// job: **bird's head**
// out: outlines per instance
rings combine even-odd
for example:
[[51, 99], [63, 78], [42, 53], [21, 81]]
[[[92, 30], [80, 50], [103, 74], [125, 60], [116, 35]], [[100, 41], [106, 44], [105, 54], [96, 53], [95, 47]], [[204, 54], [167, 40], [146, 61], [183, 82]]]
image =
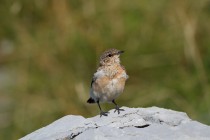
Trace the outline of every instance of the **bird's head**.
[[124, 53], [124, 51], [122, 51], [112, 48], [113, 49], [109, 49], [104, 52], [103, 53], [100, 58], [100, 65], [112, 65], [116, 63], [118, 63], [119, 65], [120, 61], [120, 57], [119, 59], [120, 54]]

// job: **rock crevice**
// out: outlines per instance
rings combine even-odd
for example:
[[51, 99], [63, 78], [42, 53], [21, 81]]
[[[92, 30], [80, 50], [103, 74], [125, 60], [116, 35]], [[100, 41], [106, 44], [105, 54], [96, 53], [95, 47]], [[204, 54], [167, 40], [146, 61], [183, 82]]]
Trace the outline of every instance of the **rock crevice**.
[[20, 139], [23, 140], [44, 140], [42, 139], [51, 140], [66, 140], [71, 139], [80, 140], [87, 139], [85, 140], [104, 139], [118, 139], [122, 140], [133, 139], [170, 139], [174, 140], [181, 139], [210, 139], [210, 126], [208, 126], [192, 120], [188, 117], [186, 113], [174, 111], [156, 107], [144, 108], [135, 108], [121, 107], [125, 110], [119, 114], [113, 112], [115, 111], [111, 109], [109, 115], [101, 117], [99, 115], [91, 118], [85, 118], [81, 116], [77, 116], [69, 115], [62, 118], [45, 127], [42, 128]]

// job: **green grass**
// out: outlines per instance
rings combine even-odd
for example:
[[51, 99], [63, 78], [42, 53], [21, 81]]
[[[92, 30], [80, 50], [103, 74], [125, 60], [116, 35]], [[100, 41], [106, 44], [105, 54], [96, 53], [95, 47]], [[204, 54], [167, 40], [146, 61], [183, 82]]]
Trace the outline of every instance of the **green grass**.
[[[86, 117], [94, 116], [99, 113], [97, 106], [86, 104], [89, 94], [90, 83], [93, 75], [97, 68], [100, 54], [108, 48], [116, 48], [126, 51], [122, 56], [122, 63], [125, 67], [130, 77], [128, 81], [124, 93], [116, 100], [121, 106], [136, 107], [144, 107], [157, 106], [187, 112], [191, 118], [210, 125], [210, 106], [209, 102], [210, 98], [209, 76], [210, 70], [210, 46], [209, 38], [210, 34], [209, 21], [210, 12], [209, 9], [210, 4], [207, 0], [194, 2], [188, 0], [175, 2], [163, 0], [159, 1], [141, 1], [135, 0], [131, 1], [98, 1], [94, 0], [86, 1], [77, 0], [47, 1], [38, 0], [28, 2], [24, 0], [17, 1], [7, 0], [3, 0], [0, 6], [0, 109], [0, 139], [17, 139], [39, 128], [44, 126], [61, 117], [68, 114], [82, 115]], [[102, 107], [107, 110], [114, 107], [110, 104], [103, 104]], [[192, 25], [191, 31], [194, 31], [191, 35], [187, 29]], [[190, 53], [194, 46], [196, 49], [195, 53]], [[195, 46], [191, 45], [195, 42]]]

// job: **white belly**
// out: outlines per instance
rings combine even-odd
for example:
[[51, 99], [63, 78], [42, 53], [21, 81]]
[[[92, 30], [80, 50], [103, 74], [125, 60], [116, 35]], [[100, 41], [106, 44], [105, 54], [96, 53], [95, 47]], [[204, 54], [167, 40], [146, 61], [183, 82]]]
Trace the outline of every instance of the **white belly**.
[[99, 99], [100, 102], [110, 102], [114, 99], [116, 98], [123, 92], [124, 88], [124, 83], [122, 86], [122, 84], [119, 80], [118, 78], [111, 80], [101, 91], [103, 92], [99, 93], [95, 92], [97, 91], [92, 91], [92, 95], [94, 99], [95, 97], [95, 100]]
[[106, 77], [106, 75], [104, 71], [102, 69], [101, 71], [97, 71], [94, 75], [95, 78], [96, 76], [96, 79], [92, 86], [90, 93], [91, 99], [92, 97], [95, 101], [106, 102], [110, 102], [116, 98], [123, 92], [125, 84], [125, 82], [128, 78], [128, 76], [125, 71], [123, 72], [118, 76], [110, 81], [109, 81], [110, 79]]

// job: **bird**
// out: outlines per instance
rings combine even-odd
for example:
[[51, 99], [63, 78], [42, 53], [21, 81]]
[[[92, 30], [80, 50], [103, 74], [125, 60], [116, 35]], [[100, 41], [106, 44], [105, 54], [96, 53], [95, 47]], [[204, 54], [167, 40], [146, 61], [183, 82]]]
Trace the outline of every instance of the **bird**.
[[98, 106], [100, 110], [100, 117], [103, 116], [108, 116], [108, 112], [104, 112], [101, 108], [100, 103], [106, 103], [104, 102], [112, 103], [115, 105], [115, 109], [114, 113], [117, 111], [120, 115], [120, 111], [124, 111], [124, 109], [121, 109], [115, 101], [115, 100], [123, 91], [125, 86], [126, 80], [127, 80], [129, 76], [127, 74], [124, 66], [120, 64], [120, 55], [125, 51], [121, 51], [114, 48], [112, 48], [103, 52], [101, 56], [100, 57], [99, 66], [97, 70], [94, 74], [91, 83], [90, 93], [90, 97], [87, 101], [88, 104], [97, 103]]

